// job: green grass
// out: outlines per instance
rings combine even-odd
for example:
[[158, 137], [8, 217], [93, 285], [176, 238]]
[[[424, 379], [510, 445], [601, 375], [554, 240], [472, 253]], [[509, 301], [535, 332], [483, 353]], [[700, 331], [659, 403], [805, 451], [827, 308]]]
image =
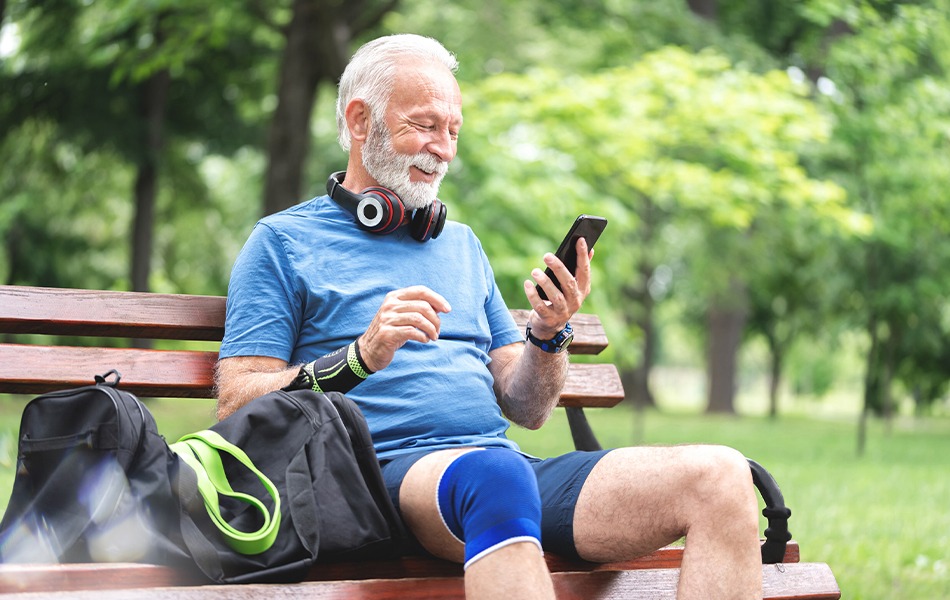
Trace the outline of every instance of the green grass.
[[[793, 513], [788, 526], [801, 547], [803, 561], [829, 563], [847, 599], [871, 599], [950, 598], [950, 444], [950, 419], [898, 420], [889, 434], [881, 423], [872, 422], [864, 458], [855, 457], [855, 420], [784, 417], [775, 422], [760, 417], [732, 418], [655, 412], [636, 413], [625, 406], [607, 410], [587, 410], [591, 423], [605, 447], [642, 444], [716, 443], [732, 446], [763, 464], [775, 476]], [[148, 402], [166, 438], [173, 441], [183, 434], [213, 423], [212, 401], [165, 400]], [[24, 398], [0, 397], [0, 509], [9, 496], [15, 462], [17, 429]], [[557, 411], [551, 421], [538, 432], [513, 429], [511, 435], [528, 452], [547, 457], [572, 448], [564, 412]]]

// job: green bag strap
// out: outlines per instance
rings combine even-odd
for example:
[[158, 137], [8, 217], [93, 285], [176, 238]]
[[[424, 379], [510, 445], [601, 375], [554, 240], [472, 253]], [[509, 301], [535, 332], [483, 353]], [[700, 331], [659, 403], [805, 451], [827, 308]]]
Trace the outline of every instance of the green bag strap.
[[[210, 517], [223, 534], [228, 545], [239, 553], [247, 555], [261, 554], [272, 546], [278, 532], [280, 521], [280, 497], [275, 485], [253, 463], [244, 451], [229, 442], [213, 430], [205, 430], [183, 436], [177, 443], [170, 445], [171, 450], [181, 457], [183, 461], [196, 472], [198, 483], [198, 488]], [[273, 514], [269, 513], [264, 503], [251, 495], [235, 491], [228, 481], [219, 452], [227, 452], [256, 475], [274, 502]], [[221, 514], [219, 499], [221, 495], [234, 498], [251, 506], [261, 513], [264, 522], [257, 531], [251, 532], [240, 531], [227, 522]]]
[[[202, 471], [199, 477], [199, 490], [205, 499], [205, 503], [210, 509], [209, 513], [220, 529], [236, 539], [242, 539], [244, 533], [236, 529], [223, 519], [218, 511], [218, 498], [222, 495], [231, 497], [254, 507], [264, 517], [264, 524], [261, 528], [266, 528], [270, 521], [270, 516], [262, 502], [256, 498], [247, 494], [237, 492], [232, 489], [223, 472], [223, 466], [218, 453], [215, 449], [195, 439], [190, 439], [182, 442], [198, 461], [198, 468]], [[190, 463], [194, 469], [194, 464]]]

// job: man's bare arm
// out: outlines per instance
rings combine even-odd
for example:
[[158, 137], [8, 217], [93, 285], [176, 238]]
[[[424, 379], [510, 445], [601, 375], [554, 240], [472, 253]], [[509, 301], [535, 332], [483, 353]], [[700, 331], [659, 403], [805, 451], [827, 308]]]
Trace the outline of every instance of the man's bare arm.
[[215, 380], [218, 398], [217, 409], [217, 419], [222, 420], [255, 398], [288, 385], [299, 373], [299, 365], [289, 368], [287, 362], [277, 358], [257, 356], [248, 357], [232, 357], [219, 360], [215, 370]]
[[[491, 362], [488, 367], [493, 376], [496, 396], [505, 415], [515, 423], [531, 429], [537, 429], [548, 419], [557, 403], [566, 380], [569, 362], [567, 352], [548, 353], [531, 343], [506, 345], [490, 352]], [[543, 259], [563, 284], [560, 290], [539, 268], [532, 271], [533, 280], [524, 281], [525, 294], [533, 309], [528, 320], [534, 335], [540, 339], [551, 339], [560, 331], [580, 308], [590, 292], [590, 260], [594, 254], [588, 250], [585, 238], [580, 238], [575, 248], [577, 255], [577, 270], [574, 276], [553, 254], [547, 253]], [[535, 289], [535, 284], [542, 286], [549, 300], [543, 301]]]
[[[423, 286], [417, 286], [393, 291], [388, 294], [366, 332], [361, 335], [358, 342], [362, 357], [371, 373], [387, 367], [397, 350], [410, 340], [424, 343], [438, 338], [440, 322], [439, 313], [447, 312], [452, 309], [442, 296]], [[272, 357], [253, 356], [224, 358], [217, 363], [215, 376], [218, 399], [217, 416], [220, 421], [254, 398], [286, 386], [294, 380], [300, 371], [300, 364], [289, 367], [287, 362]]]
[[531, 429], [536, 429], [542, 426], [550, 416], [557, 404], [566, 379], [568, 364], [567, 352], [553, 354], [544, 352], [532, 344], [515, 343], [498, 348], [490, 352], [491, 362], [488, 367], [493, 377], [496, 396], [505, 416], [518, 425]]

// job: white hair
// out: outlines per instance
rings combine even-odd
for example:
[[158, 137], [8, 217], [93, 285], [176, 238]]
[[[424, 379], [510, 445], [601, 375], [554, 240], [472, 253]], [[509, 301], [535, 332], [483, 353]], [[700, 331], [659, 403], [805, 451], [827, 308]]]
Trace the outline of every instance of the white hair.
[[378, 38], [363, 45], [353, 56], [341, 76], [336, 106], [336, 114], [339, 144], [346, 151], [350, 150], [351, 140], [345, 117], [346, 106], [356, 97], [365, 101], [373, 118], [381, 119], [393, 91], [396, 70], [401, 60], [408, 57], [432, 61], [442, 64], [455, 74], [458, 68], [457, 58], [435, 39], [413, 34], [398, 34]]

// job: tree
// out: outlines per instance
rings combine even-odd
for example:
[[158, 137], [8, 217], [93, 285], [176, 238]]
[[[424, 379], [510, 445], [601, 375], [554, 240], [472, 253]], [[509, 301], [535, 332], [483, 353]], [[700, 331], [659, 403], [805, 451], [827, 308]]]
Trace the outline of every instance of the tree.
[[[246, 58], [254, 55], [254, 47], [245, 36], [230, 36], [248, 22], [229, 18], [208, 3], [166, 3], [158, 13], [133, 1], [115, 0], [87, 5], [77, 2], [38, 3], [24, 0], [13, 7], [24, 40], [17, 58], [2, 74], [5, 87], [13, 91], [0, 104], [0, 129], [8, 136], [24, 123], [40, 120], [56, 123], [54, 143], [67, 143], [84, 155], [100, 152], [116, 155], [135, 167], [130, 283], [133, 290], [149, 290], [155, 208], [161, 164], [165, 159], [170, 139], [180, 143], [190, 138], [215, 139], [209, 146], [220, 149], [240, 147], [253, 136], [254, 124], [245, 122], [233, 97], [221, 93], [247, 65]], [[32, 258], [14, 248], [7, 252], [10, 257]], [[244, 80], [248, 90], [254, 82]]]
[[[948, 374], [939, 359], [941, 344], [930, 338], [945, 339], [946, 326], [939, 316], [945, 301], [932, 292], [947, 276], [939, 265], [945, 264], [924, 240], [944, 236], [942, 210], [935, 207], [931, 191], [945, 185], [943, 177], [946, 156], [945, 136], [937, 133], [946, 121], [948, 3], [943, 0], [920, 2], [888, 1], [778, 2], [758, 3], [717, 0], [688, 3], [698, 13], [712, 18], [725, 34], [746, 36], [781, 61], [797, 66], [819, 87], [838, 123], [829, 162], [812, 164], [818, 173], [826, 173], [846, 186], [854, 208], [871, 216], [875, 234], [838, 242], [830, 249], [839, 259], [850, 282], [840, 287], [837, 317], [865, 330], [869, 342], [859, 444], [862, 448], [865, 417], [871, 412], [888, 416], [894, 411], [894, 384], [901, 380], [918, 401], [943, 389]], [[766, 297], [760, 296], [764, 303], [758, 311], [757, 326], [777, 350], [775, 332], [790, 328], [768, 312]]]
[[829, 103], [839, 123], [827, 164], [830, 172], [847, 188], [854, 205], [874, 219], [874, 234], [860, 244], [848, 244], [843, 248], [860, 297], [851, 312], [868, 337], [863, 411], [859, 423], [858, 450], [864, 450], [867, 416], [873, 412], [888, 417], [894, 412], [895, 383], [903, 379], [908, 390], [937, 394], [950, 375], [947, 364], [933, 359], [942, 355], [950, 327], [943, 316], [948, 308], [944, 285], [950, 278], [945, 240], [950, 232], [950, 212], [943, 191], [950, 182], [946, 166], [950, 141], [946, 134], [950, 116], [950, 56], [948, 2], [938, 0], [917, 5], [884, 2], [880, 7], [866, 7], [853, 24], [855, 35], [837, 41], [827, 61], [828, 76], [837, 88]]
[[[768, 227], [771, 239], [759, 235], [754, 252], [769, 259], [756, 264], [757, 268], [751, 279], [755, 282], [749, 289], [749, 318], [746, 338], [757, 333], [765, 338], [768, 352], [769, 417], [776, 418], [779, 414], [779, 392], [785, 373], [787, 359], [795, 343], [804, 339], [819, 339], [836, 319], [836, 309], [848, 288], [848, 278], [841, 274], [836, 252], [846, 236], [826, 222], [812, 218], [809, 213], [790, 210], [786, 207], [776, 207], [775, 211], [762, 217], [774, 221]], [[781, 248], [782, 252], [773, 252], [775, 247]]]

